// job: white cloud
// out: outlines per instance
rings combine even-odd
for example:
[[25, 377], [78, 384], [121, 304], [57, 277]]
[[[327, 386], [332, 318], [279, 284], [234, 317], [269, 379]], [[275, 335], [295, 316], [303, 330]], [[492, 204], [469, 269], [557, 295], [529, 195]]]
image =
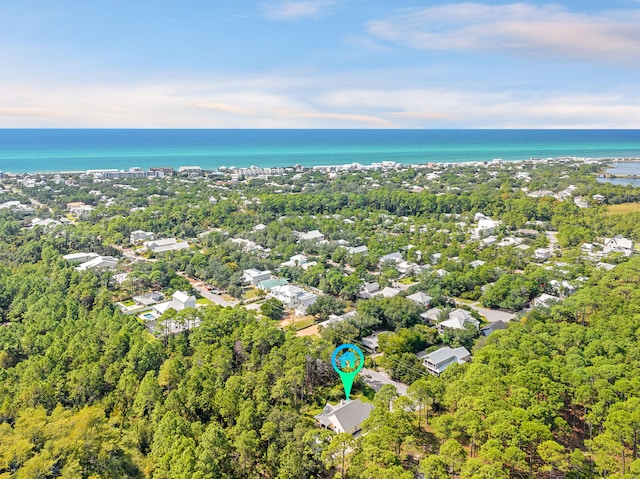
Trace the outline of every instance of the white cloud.
[[532, 52], [547, 55], [616, 61], [636, 60], [640, 54], [640, 31], [637, 26], [640, 19], [640, 10], [610, 11], [597, 14], [572, 12], [561, 6], [552, 4], [541, 5], [529, 3], [517, 3], [501, 5], [492, 5], [477, 3], [459, 3], [420, 9], [401, 10], [386, 19], [370, 22], [367, 26], [369, 33], [378, 38], [413, 48], [428, 50], [456, 50]]
[[308, 0], [304, 1], [282, 1], [262, 3], [262, 12], [265, 18], [272, 20], [285, 21], [294, 21], [303, 18], [312, 18], [317, 17], [325, 13], [335, 4], [335, 0]]
[[351, 88], [346, 85], [366, 85], [371, 72], [333, 77], [260, 76], [182, 81], [157, 80], [151, 83], [101, 85], [89, 84], [70, 85], [35, 81], [18, 84], [0, 80], [0, 127], [82, 127], [161, 128], [420, 128], [640, 128], [640, 93], [633, 86], [613, 88], [605, 94], [595, 90], [553, 91], [494, 90], [461, 86], [448, 88], [393, 88], [393, 80], [374, 88]]

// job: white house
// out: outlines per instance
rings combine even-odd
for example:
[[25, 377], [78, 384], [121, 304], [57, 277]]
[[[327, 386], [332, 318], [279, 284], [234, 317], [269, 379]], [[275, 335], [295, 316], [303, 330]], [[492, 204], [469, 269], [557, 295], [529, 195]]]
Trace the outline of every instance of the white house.
[[449, 313], [449, 318], [446, 320], [441, 322], [436, 325], [438, 332], [442, 334], [446, 328], [462, 330], [466, 329], [466, 324], [472, 324], [477, 331], [479, 328], [479, 322], [474, 318], [471, 315], [468, 311], [461, 309], [455, 309]]
[[298, 254], [291, 257], [290, 257], [289, 261], [281, 263], [280, 267], [304, 267], [308, 262], [308, 257], [302, 254]]
[[298, 304], [296, 308], [296, 314], [303, 316], [307, 314], [307, 308], [311, 305], [317, 300], [318, 297], [319, 296], [311, 292], [306, 292], [297, 298]]
[[325, 236], [320, 231], [316, 230], [314, 230], [304, 233], [300, 233], [298, 234], [298, 238], [299, 242], [306, 241], [319, 241], [323, 240]]
[[539, 261], [545, 261], [549, 259], [551, 255], [551, 250], [547, 248], [537, 248], [534, 252], [534, 258]]
[[67, 204], [67, 208], [70, 213], [80, 218], [86, 217], [90, 215], [95, 208], [91, 205], [87, 205], [83, 202], [71, 202]]
[[478, 220], [478, 224], [472, 232], [472, 239], [479, 239], [484, 238], [493, 234], [498, 226], [502, 223], [501, 222], [487, 218]]
[[393, 262], [398, 263], [402, 261], [402, 256], [400, 252], [395, 252], [383, 256], [379, 259], [379, 263], [382, 264], [386, 262]]
[[433, 298], [422, 292], [417, 292], [407, 296], [406, 298], [413, 301], [418, 304], [424, 307], [429, 307], [430, 302]]
[[159, 316], [171, 308], [178, 312], [188, 308], [196, 308], [196, 299], [194, 295], [189, 295], [185, 292], [178, 290], [172, 296], [171, 300], [156, 304], [152, 306], [153, 311]]
[[189, 246], [188, 242], [184, 241], [180, 241], [175, 238], [168, 238], [164, 239], [161, 239], [146, 241], [143, 243], [146, 248], [155, 253], [161, 253], [169, 251], [175, 251], [185, 249], [187, 249]]
[[141, 230], [135, 230], [130, 233], [130, 244], [136, 244], [140, 242], [148, 241], [153, 240], [155, 236], [153, 232], [148, 232]]
[[469, 263], [469, 266], [473, 267], [474, 269], [478, 267], [482, 266], [487, 263], [486, 262], [481, 260], [476, 260]]
[[35, 218], [31, 220], [31, 224], [32, 228], [38, 227], [42, 227], [46, 231], [50, 230], [55, 227], [61, 225], [62, 223], [56, 220], [50, 218], [44, 219], [39, 218]]
[[289, 309], [299, 306], [300, 302], [300, 297], [306, 294], [305, 290], [297, 286], [290, 284], [284, 284], [286, 285], [275, 286], [270, 289], [269, 296], [273, 297], [282, 302], [285, 308]]
[[615, 252], [624, 254], [625, 256], [629, 256], [633, 253], [634, 249], [634, 245], [633, 241], [625, 238], [620, 235], [618, 235], [612, 238], [605, 238], [604, 243], [603, 253], [606, 254], [613, 253]]
[[271, 278], [271, 271], [267, 270], [263, 271], [251, 268], [243, 271], [243, 279], [245, 283], [249, 283], [253, 286], [258, 286], [259, 282], [265, 281]]
[[362, 424], [369, 416], [374, 407], [371, 403], [363, 402], [359, 399], [344, 401], [334, 406], [328, 403], [325, 406], [322, 412], [314, 417], [319, 425], [338, 433], [348, 433], [353, 434], [361, 430]]
[[551, 306], [555, 302], [561, 302], [562, 298], [544, 293], [538, 297], [534, 299], [533, 304], [536, 307], [547, 307]]
[[463, 347], [453, 349], [449, 347], [443, 347], [423, 357], [423, 364], [431, 374], [438, 376], [447, 369], [450, 365], [455, 363], [459, 364], [463, 364], [467, 362], [471, 359], [471, 355], [467, 349]]
[[90, 260], [82, 263], [74, 269], [77, 271], [82, 271], [91, 270], [98, 271], [110, 269], [114, 269], [117, 265], [117, 259], [111, 256], [98, 256]]
[[394, 297], [400, 293], [400, 289], [390, 287], [386, 287], [381, 290], [374, 295], [377, 296], [381, 296], [385, 298], [390, 298]]
[[78, 252], [80, 253], [75, 253], [64, 255], [63, 258], [68, 261], [77, 261], [81, 263], [84, 263], [94, 259], [100, 256], [99, 254], [92, 252], [86, 253], [88, 252]]
[[368, 247], [364, 245], [363, 246], [351, 247], [347, 248], [347, 253], [351, 255], [356, 255], [361, 254], [366, 255], [368, 252]]

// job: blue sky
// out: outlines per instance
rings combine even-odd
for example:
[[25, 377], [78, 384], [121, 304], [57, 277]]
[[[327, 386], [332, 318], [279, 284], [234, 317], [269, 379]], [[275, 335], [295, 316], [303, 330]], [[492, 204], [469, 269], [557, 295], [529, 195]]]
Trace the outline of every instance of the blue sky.
[[234, 1], [104, 0], [25, 0], [1, 3], [0, 18], [0, 127], [334, 128], [640, 128], [640, 0], [533, 2], [446, 2], [394, 0], [238, 0]]

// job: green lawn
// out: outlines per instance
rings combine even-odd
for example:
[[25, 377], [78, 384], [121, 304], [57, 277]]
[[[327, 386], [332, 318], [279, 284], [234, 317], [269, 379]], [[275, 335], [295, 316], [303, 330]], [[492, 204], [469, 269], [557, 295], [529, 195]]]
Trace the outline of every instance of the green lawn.
[[621, 204], [611, 205], [607, 208], [607, 214], [611, 216], [614, 215], [622, 215], [636, 212], [640, 211], [640, 203], [625, 203]]
[[123, 301], [120, 303], [126, 307], [132, 307], [136, 305], [135, 301], [134, 301], [130, 299], [129, 300]]
[[196, 301], [197, 304], [205, 305], [209, 305], [214, 304], [207, 298], [198, 298]]
[[311, 318], [311, 319], [308, 318], [306, 319], [295, 320], [293, 327], [294, 331], [299, 331], [308, 327], [314, 324], [315, 323], [315, 319]]

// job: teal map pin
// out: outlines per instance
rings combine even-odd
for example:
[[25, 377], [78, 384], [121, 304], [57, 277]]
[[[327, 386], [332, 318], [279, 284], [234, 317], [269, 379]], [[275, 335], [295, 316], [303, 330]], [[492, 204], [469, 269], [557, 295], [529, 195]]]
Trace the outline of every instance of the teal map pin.
[[333, 367], [339, 375], [342, 381], [346, 396], [346, 400], [349, 400], [350, 394], [354, 380], [359, 371], [364, 367], [364, 356], [360, 348], [352, 344], [343, 344], [334, 350], [331, 360]]

